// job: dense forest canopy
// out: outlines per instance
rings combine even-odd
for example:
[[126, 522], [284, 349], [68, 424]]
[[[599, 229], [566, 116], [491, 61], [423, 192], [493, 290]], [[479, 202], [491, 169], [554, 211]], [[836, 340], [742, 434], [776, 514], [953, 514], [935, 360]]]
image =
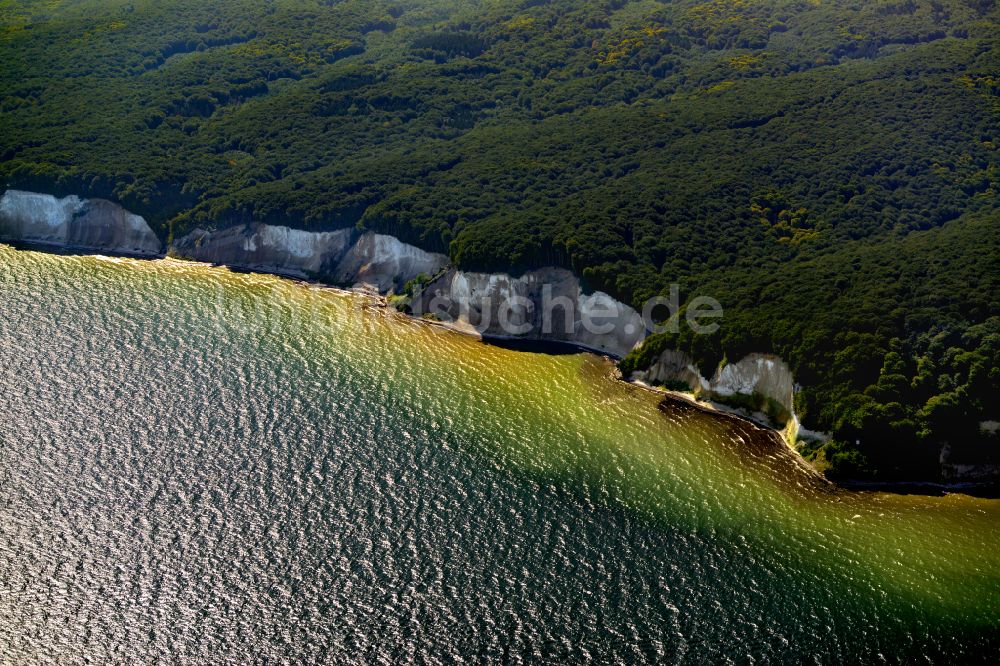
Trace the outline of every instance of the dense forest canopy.
[[708, 369], [750, 351], [774, 351], [788, 360], [802, 385], [797, 408], [805, 422], [836, 437], [808, 453], [826, 456], [841, 473], [907, 474], [934, 466], [942, 442], [951, 443], [955, 459], [1000, 456], [1000, 440], [980, 424], [1000, 419], [1000, 15], [996, 0], [602, 0], [229, 0], [221, 1], [0, 0], [0, 181], [10, 187], [109, 197], [146, 216], [164, 237], [253, 219], [315, 230], [351, 226], [386, 231], [425, 248], [445, 252], [462, 268], [513, 271], [554, 264], [576, 270], [588, 284], [637, 305], [679, 282], [684, 297], [707, 293], [721, 300], [727, 314], [716, 336], [659, 336], [625, 362], [626, 370], [643, 366], [659, 348], [682, 348]]

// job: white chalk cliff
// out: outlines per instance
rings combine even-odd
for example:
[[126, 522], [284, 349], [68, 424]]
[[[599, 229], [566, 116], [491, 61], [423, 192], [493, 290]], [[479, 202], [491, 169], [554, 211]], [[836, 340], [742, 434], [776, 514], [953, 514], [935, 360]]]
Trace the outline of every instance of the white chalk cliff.
[[442, 254], [430, 253], [411, 245], [403, 243], [394, 237], [370, 232], [362, 235], [339, 262], [335, 276], [336, 281], [345, 284], [357, 283], [374, 286], [379, 292], [400, 291], [407, 282], [421, 275], [431, 277], [442, 271], [448, 265], [448, 258]]
[[234, 266], [244, 269], [305, 278], [333, 274], [341, 257], [346, 253], [352, 239], [352, 230], [347, 229], [330, 232], [315, 232], [294, 230], [287, 227], [258, 224], [246, 224], [215, 231], [197, 229], [174, 242], [169, 251], [174, 256], [197, 261]]
[[[750, 354], [737, 362], [725, 364], [718, 368], [711, 380], [705, 378], [688, 355], [675, 350], [665, 350], [648, 369], [633, 374], [633, 379], [654, 385], [682, 382], [701, 397], [722, 401], [739, 396], [760, 396], [777, 404], [786, 414], [779, 415], [787, 422], [795, 422], [794, 405], [795, 382], [791, 371], [786, 363], [776, 356], [764, 354]], [[760, 420], [769, 420], [768, 416], [762, 413], [751, 413]], [[783, 428], [786, 422], [772, 423]]]
[[101, 199], [82, 199], [73, 195], [58, 199], [51, 195], [9, 190], [0, 197], [0, 240], [34, 242], [88, 250], [107, 251], [145, 256], [158, 256], [162, 251], [162, 244], [145, 220], [112, 202]]
[[774, 356], [762, 354], [751, 354], [736, 362], [727, 364], [718, 370], [711, 383], [710, 390], [716, 395], [725, 397], [738, 394], [749, 395], [756, 393], [772, 399], [790, 413], [793, 411], [794, 381], [791, 371], [785, 362]]
[[431, 275], [438, 273], [447, 265], [447, 257], [425, 251], [403, 243], [392, 237], [369, 232], [359, 235], [353, 228], [327, 232], [315, 232], [262, 224], [247, 224], [215, 231], [196, 230], [176, 241], [170, 248], [171, 254], [181, 258], [227, 265], [244, 269], [329, 281], [333, 283], [367, 287], [383, 293], [399, 291], [406, 282], [422, 274]]
[[546, 268], [528, 272], [517, 278], [504, 274], [491, 274], [449, 270], [431, 283], [414, 299], [413, 310], [418, 315], [430, 314], [436, 318], [459, 323], [485, 336], [503, 338], [520, 338], [564, 342], [617, 356], [624, 356], [645, 337], [646, 332], [641, 316], [632, 308], [601, 292], [585, 294], [576, 276], [564, 269]]

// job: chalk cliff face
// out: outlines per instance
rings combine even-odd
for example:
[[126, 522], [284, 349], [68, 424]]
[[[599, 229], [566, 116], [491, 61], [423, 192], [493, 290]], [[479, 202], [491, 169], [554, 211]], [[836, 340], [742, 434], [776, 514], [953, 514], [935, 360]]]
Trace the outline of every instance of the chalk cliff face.
[[369, 287], [383, 293], [400, 290], [406, 282], [422, 274], [435, 275], [448, 263], [444, 255], [429, 253], [391, 237], [370, 232], [359, 235], [352, 228], [328, 232], [313, 232], [266, 224], [250, 224], [214, 231], [196, 230], [172, 244], [171, 251], [179, 257], [259, 271], [277, 273], [303, 278], [323, 279], [338, 284]]
[[636, 379], [651, 384], [667, 384], [678, 382], [685, 384], [693, 390], [707, 392], [711, 390], [711, 385], [701, 374], [690, 357], [683, 352], [672, 350], [665, 350], [647, 370], [635, 373]]
[[336, 271], [338, 263], [347, 251], [354, 232], [349, 229], [327, 232], [313, 232], [291, 229], [287, 227], [257, 224], [232, 227], [212, 232], [198, 229], [172, 243], [171, 253], [186, 259], [233, 266], [250, 270], [283, 274], [303, 278], [332, 276]]
[[[702, 376], [690, 357], [680, 351], [666, 350], [647, 370], [635, 373], [634, 378], [650, 384], [669, 384], [675, 382], [682, 382], [705, 398], [726, 402], [745, 396], [760, 396], [777, 404], [783, 413], [779, 414], [766, 414], [766, 405], [755, 406], [748, 411], [762, 420], [795, 421], [793, 401], [795, 388], [793, 375], [787, 365], [778, 357], [762, 354], [751, 354], [735, 363], [729, 363], [718, 369], [711, 381]], [[783, 427], [786, 423], [782, 422], [774, 425]]]
[[503, 274], [488, 274], [450, 270], [428, 285], [414, 300], [413, 309], [417, 315], [428, 314], [472, 328], [484, 336], [507, 338], [521, 338], [565, 342], [622, 357], [646, 336], [641, 316], [631, 308], [600, 292], [588, 295], [584, 294], [577, 278], [568, 270], [549, 268], [529, 272], [518, 278]]
[[737, 394], [751, 395], [757, 393], [773, 400], [791, 414], [793, 407], [794, 381], [791, 371], [785, 362], [774, 356], [762, 354], [751, 354], [735, 363], [730, 363], [718, 370], [711, 384], [711, 391], [720, 396], [729, 396]]
[[423, 274], [432, 277], [442, 271], [448, 264], [448, 258], [442, 254], [430, 253], [408, 244], [403, 243], [394, 237], [369, 232], [362, 235], [340, 260], [335, 278], [341, 283], [359, 283], [373, 286], [380, 292], [394, 291], [399, 292], [407, 282]]
[[74, 195], [59, 199], [51, 195], [8, 190], [0, 200], [0, 238], [7, 240], [46, 243], [65, 247], [133, 254], [144, 256], [158, 256], [162, 251], [162, 244], [143, 218], [128, 211], [113, 202], [100, 199], [82, 199]]

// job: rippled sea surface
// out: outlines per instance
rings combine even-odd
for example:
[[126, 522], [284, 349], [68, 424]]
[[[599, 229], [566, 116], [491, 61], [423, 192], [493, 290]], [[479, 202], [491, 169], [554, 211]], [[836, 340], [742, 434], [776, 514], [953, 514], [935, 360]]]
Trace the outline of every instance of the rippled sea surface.
[[49, 255], [0, 247], [0, 663], [190, 663], [361, 662], [711, 663], [963, 662], [997, 655], [1000, 632], [1000, 501], [961, 496], [928, 497], [839, 491], [812, 476], [780, 442], [750, 426], [688, 410], [659, 409], [657, 396], [613, 380], [610, 362], [590, 355], [545, 356], [496, 348], [386, 311], [363, 298], [279, 279], [184, 263]]

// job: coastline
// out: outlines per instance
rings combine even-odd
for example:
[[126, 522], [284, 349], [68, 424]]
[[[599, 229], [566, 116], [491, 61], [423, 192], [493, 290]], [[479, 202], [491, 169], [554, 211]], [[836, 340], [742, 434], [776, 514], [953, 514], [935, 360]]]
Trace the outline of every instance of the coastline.
[[[409, 314], [392, 307], [387, 298], [374, 285], [364, 284], [347, 287], [327, 282], [294, 272], [265, 269], [259, 266], [206, 262], [173, 255], [170, 251], [153, 254], [32, 240], [15, 240], [0, 238], [0, 242], [16, 249], [71, 256], [101, 256], [153, 261], [167, 260], [197, 265], [220, 266], [239, 273], [270, 275], [314, 288], [329, 289], [340, 293], [368, 297], [384, 309], [392, 309], [413, 321], [477, 339], [484, 343], [537, 353], [555, 353], [549, 347], [563, 349], [563, 353], [590, 353], [615, 361], [622, 357], [608, 351], [573, 342], [484, 334], [468, 323], [459, 321], [449, 322]], [[785, 444], [806, 473], [835, 487], [861, 492], [881, 492], [935, 496], [956, 493], [989, 498], [1000, 498], [1000, 481], [943, 483], [930, 481], [872, 481], [860, 479], [832, 479], [803, 457], [794, 445], [791, 435], [792, 426], [799, 425], [794, 415], [786, 428], [780, 429], [740, 410], [717, 402], [698, 399], [694, 394], [654, 386], [638, 379], [626, 378], [615, 368], [614, 379], [660, 396], [665, 404], [679, 405], [721, 418], [735, 419], [771, 433]]]
[[715, 401], [698, 399], [693, 392], [685, 392], [653, 386], [640, 380], [623, 378], [619, 376], [619, 380], [663, 397], [663, 403], [668, 403], [674, 405], [682, 405], [717, 417], [734, 419], [747, 423], [772, 434], [784, 444], [810, 475], [819, 478], [832, 485], [838, 486], [844, 485], [825, 476], [822, 471], [805, 459], [792, 443], [791, 432], [794, 419], [783, 429], [778, 429], [774, 425], [760, 420], [739, 410]]
[[809, 461], [805, 459], [795, 447], [790, 439], [789, 427], [779, 429], [723, 404], [708, 400], [701, 400], [691, 393], [656, 387], [638, 380], [630, 380], [619, 377], [620, 380], [647, 391], [663, 396], [665, 401], [686, 406], [717, 417], [737, 419], [772, 433], [784, 443], [806, 470], [812, 475], [835, 487], [861, 492], [866, 491], [933, 496], [941, 496], [953, 493], [969, 495], [982, 498], [1000, 498], [1000, 482], [965, 482], [945, 483], [929, 481], [877, 481], [858, 479], [831, 479]]
[[[413, 321], [477, 339], [485, 343], [522, 351], [534, 351], [538, 353], [553, 353], [557, 349], [564, 349], [563, 353], [589, 353], [615, 360], [623, 358], [606, 350], [576, 342], [538, 339], [482, 333], [470, 324], [459, 321], [448, 322], [426, 317], [419, 317], [394, 308], [389, 302], [387, 296], [368, 284], [348, 286], [334, 284], [293, 271], [282, 271], [256, 265], [245, 265], [204, 261], [178, 256], [168, 251], [156, 254], [132, 252], [35, 240], [18, 240], [0, 237], [0, 243], [21, 250], [43, 252], [56, 255], [122, 258], [138, 260], [157, 261], [168, 260], [186, 264], [221, 267], [237, 273], [270, 275], [315, 288], [327, 289], [341, 293], [370, 298], [386, 309], [390, 308]], [[629, 380], [621, 379], [627, 383], [636, 383]], [[530, 346], [534, 349], [517, 349]], [[551, 346], [552, 350], [544, 349]]]

